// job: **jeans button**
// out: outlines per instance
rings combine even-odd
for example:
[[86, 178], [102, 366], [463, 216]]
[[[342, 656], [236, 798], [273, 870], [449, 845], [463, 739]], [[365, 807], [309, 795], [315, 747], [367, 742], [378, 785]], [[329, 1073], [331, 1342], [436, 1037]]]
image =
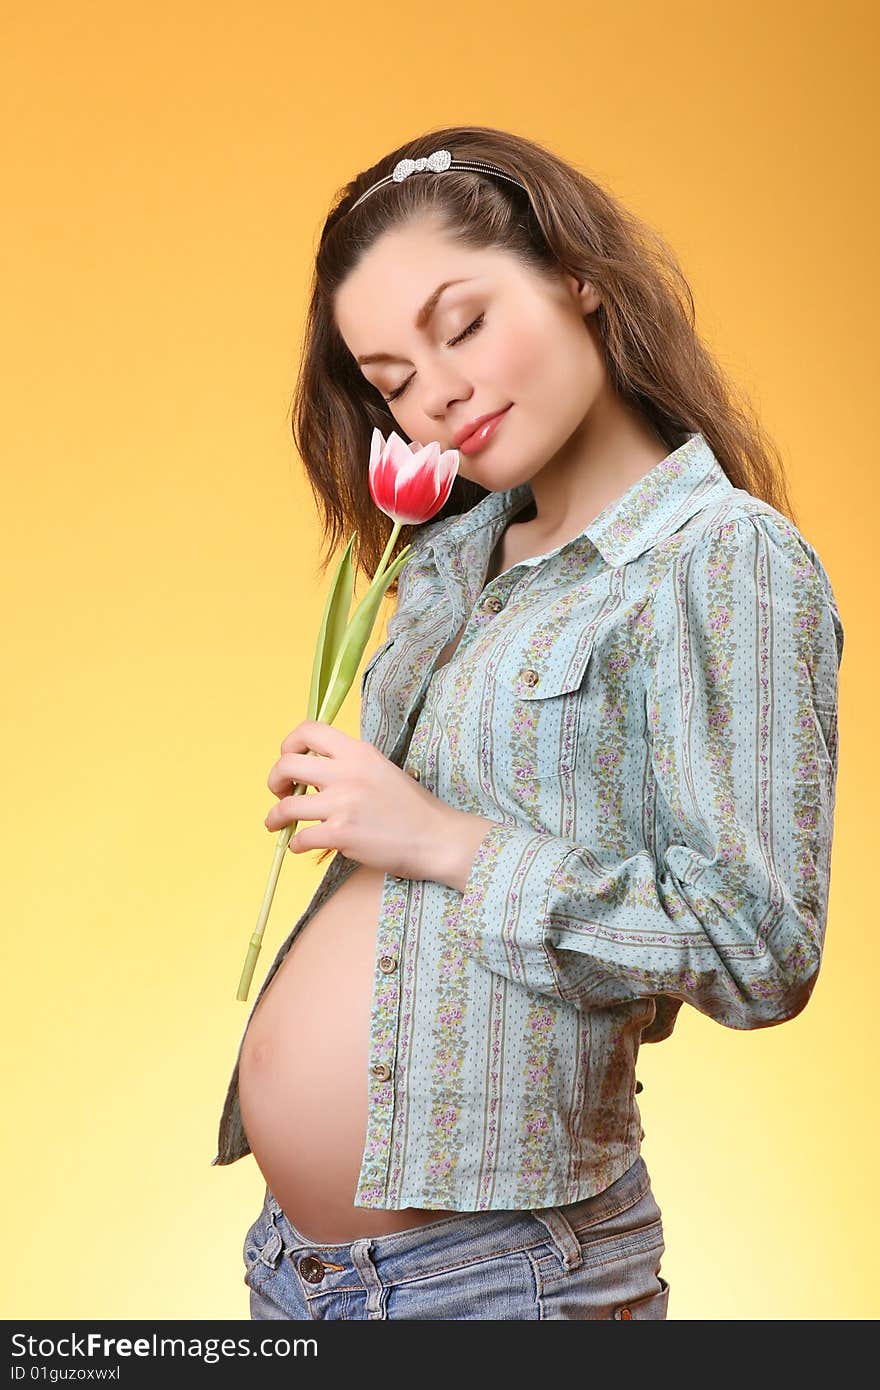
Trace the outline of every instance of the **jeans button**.
[[301, 1275], [307, 1282], [314, 1283], [319, 1283], [324, 1279], [325, 1268], [321, 1260], [316, 1257], [310, 1256], [305, 1256], [299, 1260], [298, 1268]]

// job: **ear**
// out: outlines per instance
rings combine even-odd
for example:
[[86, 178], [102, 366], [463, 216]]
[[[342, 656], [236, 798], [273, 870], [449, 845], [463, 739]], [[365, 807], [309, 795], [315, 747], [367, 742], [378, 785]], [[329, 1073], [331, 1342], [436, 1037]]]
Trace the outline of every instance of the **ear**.
[[565, 275], [566, 283], [570, 291], [580, 306], [581, 312], [585, 315], [594, 311], [602, 301], [598, 292], [591, 282], [575, 275]]

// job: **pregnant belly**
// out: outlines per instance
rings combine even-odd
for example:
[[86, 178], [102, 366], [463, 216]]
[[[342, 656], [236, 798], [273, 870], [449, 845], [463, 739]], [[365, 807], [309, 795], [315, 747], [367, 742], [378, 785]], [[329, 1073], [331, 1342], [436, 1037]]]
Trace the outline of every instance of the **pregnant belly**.
[[289, 1221], [314, 1244], [347, 1243], [359, 1237], [389, 1233], [455, 1214], [448, 1209], [380, 1210], [353, 1206], [366, 1136], [371, 995], [375, 964], [375, 944], [384, 874], [359, 864], [297, 936], [250, 1020], [242, 1047], [239, 1068], [239, 1095], [243, 1126], [255, 1161]]

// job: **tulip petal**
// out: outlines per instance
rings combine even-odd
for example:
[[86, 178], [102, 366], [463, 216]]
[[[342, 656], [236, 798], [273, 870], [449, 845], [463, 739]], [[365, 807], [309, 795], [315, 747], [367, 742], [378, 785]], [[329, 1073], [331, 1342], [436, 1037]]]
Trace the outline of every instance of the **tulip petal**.
[[383, 452], [385, 445], [384, 436], [377, 426], [372, 431], [369, 461], [370, 472], [372, 472], [377, 461]]
[[399, 524], [422, 524], [430, 519], [446, 502], [458, 471], [460, 458], [458, 449], [442, 451], [439, 442], [433, 441], [425, 445], [415, 442], [406, 443], [394, 430], [384, 442], [381, 432], [375, 428], [371, 442], [369, 481], [371, 494], [377, 506]]

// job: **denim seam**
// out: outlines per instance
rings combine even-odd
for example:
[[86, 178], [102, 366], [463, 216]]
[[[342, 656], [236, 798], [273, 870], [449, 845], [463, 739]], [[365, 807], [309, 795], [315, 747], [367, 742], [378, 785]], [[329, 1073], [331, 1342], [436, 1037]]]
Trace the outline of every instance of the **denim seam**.
[[[479, 1255], [469, 1259], [458, 1259], [446, 1264], [434, 1265], [390, 1282], [387, 1287], [399, 1287], [430, 1279], [437, 1275], [508, 1257], [517, 1254], [527, 1254], [550, 1241], [538, 1241], [505, 1249], [490, 1255]], [[307, 1298], [312, 1299], [334, 1295], [339, 1286], [322, 1289], [312, 1285], [310, 1290], [304, 1289]], [[619, 1233], [594, 1244], [591, 1248], [596, 1249], [607, 1242], [609, 1246], [616, 1241], [625, 1240], [634, 1233]], [[661, 1231], [661, 1240], [655, 1244], [637, 1245], [637, 1250], [658, 1248], [663, 1244]], [[544, 1260], [552, 1259], [558, 1263], [558, 1254], [554, 1251], [545, 1255]], [[599, 1260], [595, 1264], [606, 1264], [609, 1260]], [[653, 1223], [660, 1227], [661, 1222]]]
[[[417, 1270], [402, 1278], [390, 1281], [389, 1287], [397, 1287], [430, 1279], [439, 1274], [447, 1273], [454, 1270], [468, 1268], [474, 1265], [483, 1264], [527, 1252], [543, 1242], [538, 1241], [528, 1245], [522, 1245], [501, 1250], [494, 1253], [477, 1255], [472, 1258], [458, 1258], [447, 1264], [434, 1265]], [[311, 1293], [306, 1289], [306, 1296], [310, 1298], [331, 1295], [335, 1292], [336, 1288], [322, 1289], [313, 1286]]]
[[[650, 1226], [631, 1232], [622, 1232], [591, 1243], [584, 1248], [582, 1265], [577, 1268], [596, 1268], [614, 1263], [622, 1252], [616, 1251], [609, 1259], [608, 1252], [616, 1245], [624, 1244], [622, 1255], [627, 1256], [665, 1247], [662, 1224], [659, 1220]], [[548, 1253], [535, 1259], [543, 1278], [548, 1270], [558, 1266], [558, 1259], [555, 1254]], [[564, 1271], [560, 1271], [558, 1278], [564, 1277]], [[596, 1252], [601, 1258], [592, 1258]]]

